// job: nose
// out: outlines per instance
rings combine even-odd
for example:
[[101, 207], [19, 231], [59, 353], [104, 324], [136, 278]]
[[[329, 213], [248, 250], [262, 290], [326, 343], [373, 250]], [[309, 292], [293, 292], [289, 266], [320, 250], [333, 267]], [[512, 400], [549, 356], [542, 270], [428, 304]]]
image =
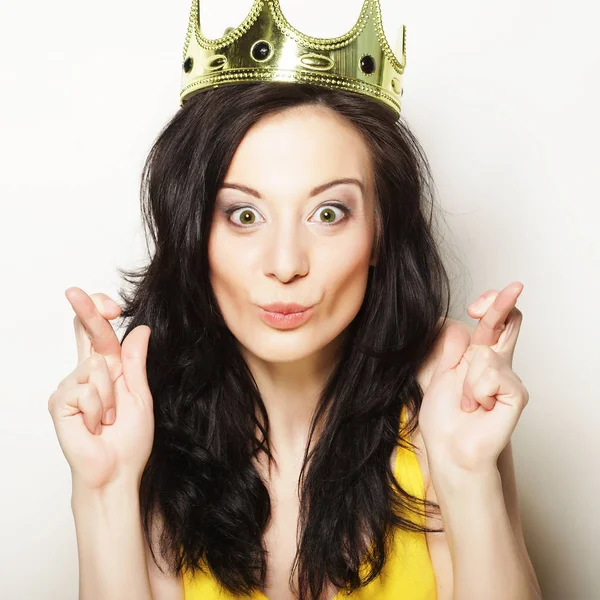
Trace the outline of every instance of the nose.
[[307, 245], [309, 233], [301, 228], [295, 228], [291, 226], [273, 228], [270, 232], [270, 238], [264, 249], [263, 263], [265, 276], [273, 276], [283, 282], [289, 282], [296, 278], [305, 276], [309, 270], [309, 259]]

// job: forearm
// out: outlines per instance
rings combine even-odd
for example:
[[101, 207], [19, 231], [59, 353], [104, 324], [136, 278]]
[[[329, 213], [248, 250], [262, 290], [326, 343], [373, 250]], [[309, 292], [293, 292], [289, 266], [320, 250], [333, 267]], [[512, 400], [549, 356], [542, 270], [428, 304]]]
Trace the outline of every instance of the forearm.
[[540, 600], [539, 595], [532, 582], [513, 532], [504, 501], [500, 473], [495, 469], [486, 474], [442, 473], [433, 481], [441, 511], [452, 560], [454, 587], [453, 600], [472, 600], [482, 598], [489, 600]]
[[117, 484], [112, 488], [101, 491], [91, 491], [83, 488], [74, 480], [71, 504], [75, 522], [78, 549], [79, 571], [79, 600], [152, 600], [146, 560], [143, 533], [141, 525], [138, 490], [135, 484]]

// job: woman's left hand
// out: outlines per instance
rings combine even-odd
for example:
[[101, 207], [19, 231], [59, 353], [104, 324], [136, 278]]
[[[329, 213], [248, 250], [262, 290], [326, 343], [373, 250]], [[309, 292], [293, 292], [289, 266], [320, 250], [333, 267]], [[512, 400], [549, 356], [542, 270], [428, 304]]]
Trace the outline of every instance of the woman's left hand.
[[524, 286], [515, 281], [499, 293], [492, 289], [483, 295], [480, 308], [475, 302], [470, 308], [471, 315], [480, 318], [472, 337], [463, 325], [455, 323], [448, 326], [445, 333], [442, 355], [425, 393], [419, 415], [419, 427], [427, 451], [430, 467], [434, 469], [484, 472], [496, 467], [497, 458], [509, 441], [529, 397], [528, 392], [521, 380], [512, 370], [512, 360], [522, 320], [522, 313], [514, 305]]

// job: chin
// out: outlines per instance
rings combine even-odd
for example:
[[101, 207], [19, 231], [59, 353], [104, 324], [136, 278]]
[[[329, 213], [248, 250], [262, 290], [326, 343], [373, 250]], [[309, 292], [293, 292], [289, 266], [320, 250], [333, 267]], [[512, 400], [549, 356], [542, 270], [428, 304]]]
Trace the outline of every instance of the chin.
[[278, 349], [261, 347], [259, 348], [246, 348], [246, 352], [249, 352], [257, 358], [264, 362], [272, 364], [281, 363], [291, 363], [303, 360], [318, 350], [315, 348], [309, 348], [305, 349], [297, 348]]
[[278, 330], [262, 324], [249, 335], [246, 329], [243, 336], [236, 336], [241, 347], [242, 353], [249, 353], [266, 362], [273, 363], [283, 363], [300, 361], [322, 350], [338, 337], [345, 330], [345, 326], [336, 328], [332, 331], [324, 331], [322, 327], [315, 327], [308, 323], [295, 329], [287, 330]]
[[244, 335], [245, 339], [237, 338], [243, 349], [260, 359], [272, 363], [291, 362], [301, 360], [320, 350], [328, 342], [318, 337], [314, 330], [306, 326], [292, 330], [283, 331], [272, 329], [264, 325], [251, 336]]

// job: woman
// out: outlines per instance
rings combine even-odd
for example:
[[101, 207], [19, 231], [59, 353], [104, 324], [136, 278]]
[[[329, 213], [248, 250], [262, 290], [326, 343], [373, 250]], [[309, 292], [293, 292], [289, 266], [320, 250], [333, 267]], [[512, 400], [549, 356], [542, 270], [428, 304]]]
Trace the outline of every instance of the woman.
[[[79, 550], [81, 598], [149, 598], [167, 600], [213, 598], [222, 586], [224, 598], [341, 598], [345, 588], [356, 598], [537, 598], [542, 596], [522, 538], [509, 440], [528, 393], [510, 366], [522, 315], [515, 306], [522, 284], [487, 292], [469, 313], [480, 321], [475, 331], [448, 318], [448, 280], [432, 231], [429, 165], [415, 137], [379, 104], [354, 95], [310, 85], [259, 83], [222, 86], [192, 97], [163, 131], [152, 150], [144, 172], [144, 212], [156, 249], [148, 266], [125, 277], [134, 287], [121, 308], [103, 294], [88, 295], [77, 287], [65, 292], [75, 311], [79, 364], [50, 397], [49, 408], [73, 477], [73, 505]], [[276, 301], [310, 306], [304, 313], [286, 317], [263, 308]], [[109, 322], [121, 315], [129, 323], [121, 345]]]

